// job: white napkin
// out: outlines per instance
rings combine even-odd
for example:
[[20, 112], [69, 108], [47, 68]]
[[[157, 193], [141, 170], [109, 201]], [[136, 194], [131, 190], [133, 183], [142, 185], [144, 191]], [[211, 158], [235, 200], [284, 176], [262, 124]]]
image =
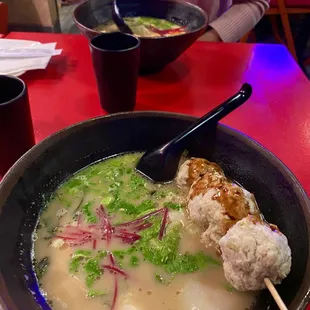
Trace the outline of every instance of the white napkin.
[[[9, 75], [20, 75], [26, 71], [31, 70], [42, 69], [46, 68], [52, 56], [47, 56], [45, 57], [27, 57], [23, 58], [9, 57], [8, 58], [2, 57], [0, 59], [0, 74]], [[41, 44], [41, 43], [34, 41], [19, 40], [5, 39], [0, 39], [0, 50], [7, 49], [21, 49], [25, 48], [29, 49], [50, 50], [55, 50], [56, 43]]]
[[62, 50], [58, 50], [44, 49], [45, 48], [40, 49], [36, 47], [31, 47], [33, 48], [5, 49], [0, 49], [0, 58], [32, 58], [43, 57], [60, 55]]

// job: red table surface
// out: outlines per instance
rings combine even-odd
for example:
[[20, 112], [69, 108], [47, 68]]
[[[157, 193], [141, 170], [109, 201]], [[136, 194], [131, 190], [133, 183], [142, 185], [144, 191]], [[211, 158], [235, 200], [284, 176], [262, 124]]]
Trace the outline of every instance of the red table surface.
[[[251, 136], [270, 150], [282, 160], [295, 174], [309, 195], [310, 191], [310, 84], [285, 47], [280, 45], [267, 45], [231, 44], [196, 42], [185, 54], [159, 74], [140, 78], [139, 84], [136, 110], [160, 110], [177, 112], [200, 116], [238, 90], [243, 82], [249, 82], [253, 87], [253, 94], [249, 102], [224, 119], [223, 122]], [[39, 141], [51, 134], [69, 125], [105, 113], [100, 107], [87, 39], [80, 35], [49, 34], [41, 33], [10, 33], [7, 38], [36, 40], [44, 43], [57, 41], [57, 47], [63, 49], [62, 55], [53, 57], [46, 70], [31, 71], [22, 76], [28, 86], [36, 138]]]
[[[224, 119], [223, 122], [251, 136], [279, 157], [294, 173], [309, 195], [310, 193], [310, 84], [284, 46], [270, 45], [229, 44], [196, 42], [185, 54], [159, 74], [140, 78], [136, 110], [157, 110], [177, 112], [200, 116], [237, 91], [244, 81], [253, 85], [253, 94], [249, 102]], [[61, 56], [53, 57], [46, 70], [28, 72], [22, 77], [28, 86], [36, 138], [37, 142], [64, 127], [89, 118], [105, 114], [100, 107], [87, 40], [80, 35], [73, 35], [34, 33], [10, 33], [7, 38], [35, 40], [43, 43], [57, 42], [57, 47], [64, 49]]]

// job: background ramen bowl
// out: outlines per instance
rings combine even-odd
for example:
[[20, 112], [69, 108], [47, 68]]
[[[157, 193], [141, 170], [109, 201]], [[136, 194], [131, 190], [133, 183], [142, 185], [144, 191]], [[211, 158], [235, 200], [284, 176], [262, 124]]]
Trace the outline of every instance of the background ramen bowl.
[[[65, 129], [46, 139], [34, 147], [19, 160], [7, 174], [0, 185], [0, 308], [14, 310], [50, 309], [38, 291], [37, 282], [32, 269], [31, 256], [32, 234], [40, 211], [58, 186], [69, 176], [92, 163], [115, 154], [151, 149], [170, 140], [194, 122], [195, 118], [182, 115], [152, 112], [119, 114], [90, 120]], [[310, 204], [307, 196], [294, 176], [275, 156], [248, 137], [226, 126], [219, 125], [214, 130], [200, 133], [186, 146], [191, 155], [207, 158], [218, 163], [228, 176], [238, 181], [247, 189], [255, 194], [257, 201], [267, 220], [278, 225], [288, 238], [292, 253], [292, 269], [290, 274], [278, 288], [280, 293], [290, 310], [305, 310], [310, 286], [309, 257]], [[261, 291], [253, 310], [278, 309], [267, 291]]]
[[[208, 20], [206, 14], [198, 7], [189, 3], [170, 0], [119, 0], [118, 3], [122, 17], [135, 16], [148, 16], [170, 20], [187, 27], [188, 32], [184, 34], [170, 37], [148, 38], [141, 38], [141, 46], [140, 69], [140, 73], [154, 73], [163, 69], [166, 65], [175, 60], [187, 49], [205, 32]], [[82, 33], [90, 39], [101, 33], [93, 30], [93, 28], [112, 19], [112, 0], [88, 0], [77, 7], [74, 12], [74, 21]]]

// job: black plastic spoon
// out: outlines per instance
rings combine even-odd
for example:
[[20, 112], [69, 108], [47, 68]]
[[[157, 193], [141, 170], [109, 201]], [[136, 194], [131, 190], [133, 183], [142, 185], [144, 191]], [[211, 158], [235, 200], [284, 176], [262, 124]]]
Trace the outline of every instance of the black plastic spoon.
[[252, 87], [248, 84], [243, 84], [239, 92], [209, 112], [192, 125], [185, 131], [171, 141], [164, 145], [151, 151], [147, 151], [142, 157], [137, 165], [136, 170], [143, 174], [154, 182], [168, 182], [173, 180], [176, 174], [176, 173], [180, 159], [186, 147], [186, 142], [191, 138], [193, 133], [198, 131], [201, 127], [212, 126], [216, 125], [217, 122], [224, 117], [247, 101], [250, 97], [252, 93]]
[[112, 7], [112, 16], [113, 20], [117, 26], [120, 31], [120, 32], [133, 35], [133, 33], [131, 29], [129, 27], [125, 22], [121, 16], [119, 10], [116, 0], [113, 0]]

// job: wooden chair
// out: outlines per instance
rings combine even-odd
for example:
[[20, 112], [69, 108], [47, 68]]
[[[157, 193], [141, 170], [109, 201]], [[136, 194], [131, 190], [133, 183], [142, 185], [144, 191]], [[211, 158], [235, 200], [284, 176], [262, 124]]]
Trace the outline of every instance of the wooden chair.
[[7, 34], [8, 28], [8, 5], [6, 3], [0, 2], [0, 35], [4, 35]]
[[[294, 39], [291, 28], [289, 20], [289, 14], [310, 14], [310, 0], [271, 0], [270, 9], [265, 14], [269, 16], [271, 23], [274, 37], [279, 41], [283, 43], [280, 37], [277, 25], [276, 16], [280, 14], [281, 22], [283, 27], [286, 43], [286, 45], [293, 57], [297, 60], [296, 50], [295, 48]], [[245, 43], [248, 40], [250, 33], [246, 34], [240, 41]]]

